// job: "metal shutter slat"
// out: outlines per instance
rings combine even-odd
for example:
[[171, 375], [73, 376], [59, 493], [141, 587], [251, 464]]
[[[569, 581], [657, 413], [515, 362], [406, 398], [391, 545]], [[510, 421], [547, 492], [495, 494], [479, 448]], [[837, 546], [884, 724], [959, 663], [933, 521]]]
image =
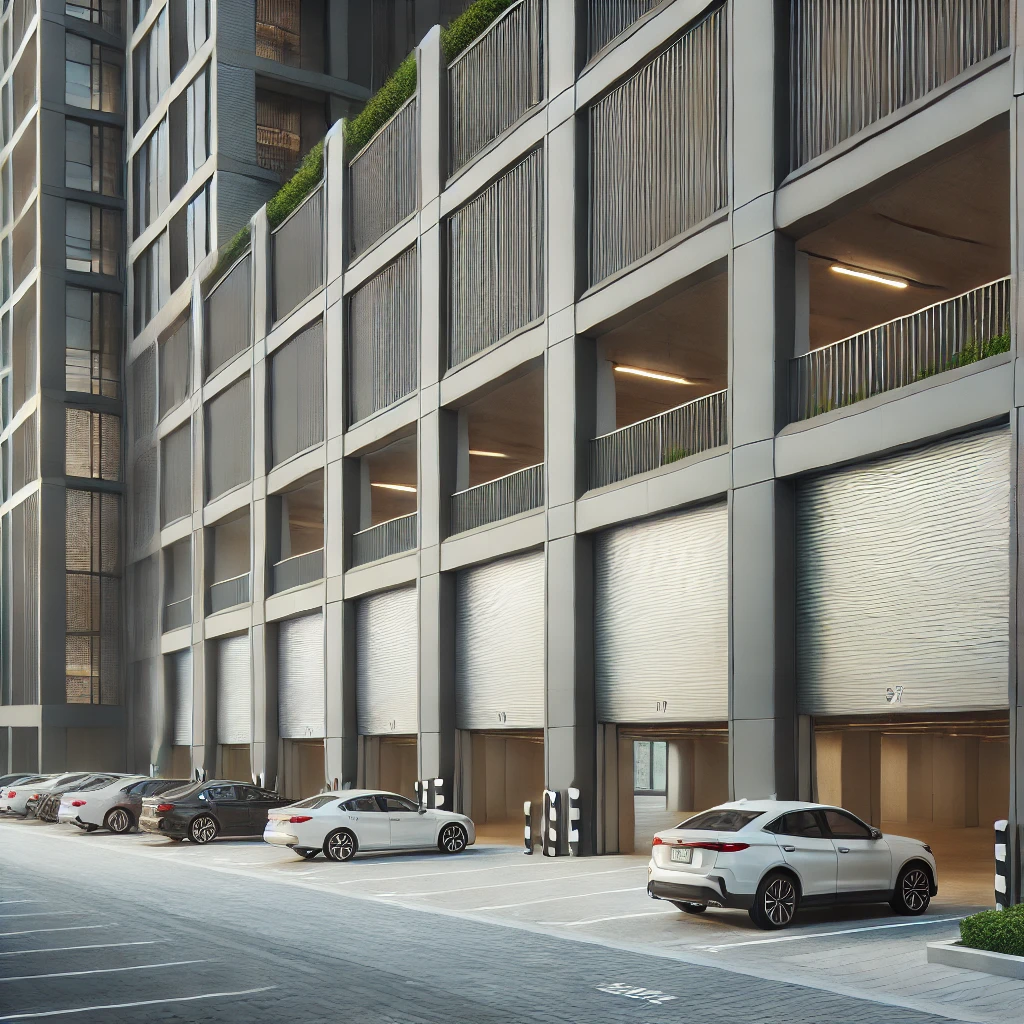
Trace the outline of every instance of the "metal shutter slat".
[[172, 723], [172, 746], [190, 746], [192, 742], [193, 701], [192, 676], [192, 658], [190, 649], [185, 649], [169, 656], [167, 664], [172, 676], [171, 681]]
[[725, 502], [671, 516], [638, 522], [600, 534], [595, 543], [595, 681], [599, 720], [611, 722], [714, 721], [728, 718], [728, 510]]
[[456, 727], [462, 729], [542, 728], [544, 724], [545, 554], [539, 550], [458, 573], [456, 609]]
[[252, 697], [250, 641], [248, 633], [217, 640], [216, 656], [217, 672], [217, 722], [218, 744], [243, 744], [252, 742]]
[[361, 599], [356, 606], [356, 684], [358, 733], [364, 735], [417, 733], [418, 725], [418, 644], [417, 593], [415, 587], [406, 587]]
[[325, 683], [323, 614], [318, 612], [313, 614], [280, 622], [278, 628], [278, 678], [279, 734], [282, 739], [322, 738], [326, 735], [325, 716]]

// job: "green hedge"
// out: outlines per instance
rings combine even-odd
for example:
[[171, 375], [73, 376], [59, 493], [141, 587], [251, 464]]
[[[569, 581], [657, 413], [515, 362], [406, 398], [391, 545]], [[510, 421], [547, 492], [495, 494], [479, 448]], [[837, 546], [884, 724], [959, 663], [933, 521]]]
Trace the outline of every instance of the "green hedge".
[[441, 48], [446, 61], [449, 65], [466, 49], [506, 10], [517, 0], [477, 0], [465, 12], [450, 23], [441, 33]]
[[323, 161], [324, 143], [322, 139], [313, 147], [302, 161], [295, 173], [266, 204], [269, 227], [273, 229], [280, 225], [312, 192], [319, 184], [323, 177]]
[[1001, 911], [985, 911], [966, 918], [960, 922], [961, 945], [976, 949], [1024, 957], [1024, 905], [1015, 905]]

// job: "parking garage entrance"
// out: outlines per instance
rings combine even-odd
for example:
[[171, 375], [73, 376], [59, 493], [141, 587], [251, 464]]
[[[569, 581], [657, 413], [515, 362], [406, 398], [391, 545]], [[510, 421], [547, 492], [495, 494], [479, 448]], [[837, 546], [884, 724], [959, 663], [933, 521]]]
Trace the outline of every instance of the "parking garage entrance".
[[417, 749], [416, 735], [372, 736], [359, 736], [359, 786], [372, 789], [379, 789], [416, 799], [415, 782], [418, 778]]
[[966, 712], [814, 718], [813, 723], [813, 771], [815, 798], [820, 802], [841, 805], [886, 832], [918, 838], [931, 845], [937, 859], [941, 902], [965, 905], [989, 905], [992, 900], [994, 821], [1007, 817], [1009, 804], [1009, 724], [1007, 712]]
[[279, 771], [278, 790], [285, 796], [295, 801], [318, 794], [326, 784], [325, 745], [322, 739], [299, 740], [282, 738]]
[[221, 779], [246, 782], [252, 779], [252, 772], [251, 749], [249, 744], [221, 744], [218, 749], [219, 757], [219, 768], [216, 776]]
[[728, 726], [724, 721], [688, 725], [644, 724], [600, 725], [599, 730], [599, 755], [602, 769], [599, 848], [608, 853], [644, 853], [649, 851], [655, 833], [674, 826], [692, 814], [728, 799]]
[[[544, 773], [544, 748], [543, 729], [532, 730], [462, 731], [458, 732], [456, 807], [471, 816], [476, 826], [478, 842], [522, 845], [524, 834], [524, 803], [529, 801], [536, 811], [539, 824], [543, 809]], [[539, 828], [535, 839], [539, 844]]]

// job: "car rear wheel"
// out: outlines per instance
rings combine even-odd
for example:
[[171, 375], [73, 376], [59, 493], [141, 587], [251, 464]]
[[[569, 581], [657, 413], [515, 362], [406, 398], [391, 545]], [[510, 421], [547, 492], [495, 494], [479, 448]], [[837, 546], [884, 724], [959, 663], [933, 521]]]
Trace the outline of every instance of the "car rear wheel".
[[890, 906], [895, 913], [908, 916], [916, 916], [924, 913], [930, 904], [931, 880], [925, 867], [917, 862], [905, 866], [899, 873]]
[[189, 838], [192, 843], [205, 844], [216, 838], [218, 827], [216, 822], [210, 815], [198, 815], [191, 823], [189, 830]]
[[704, 904], [673, 901], [675, 906], [681, 911], [685, 913], [697, 915], [705, 913], [708, 907]]
[[114, 808], [107, 813], [105, 820], [105, 826], [112, 832], [118, 834], [123, 834], [129, 832], [135, 823], [132, 813], [122, 808]]
[[459, 823], [450, 823], [441, 830], [438, 844], [441, 852], [452, 854], [460, 853], [465, 849], [468, 843], [468, 838], [465, 830]]
[[774, 871], [764, 877], [758, 887], [753, 906], [749, 909], [749, 914], [754, 923], [764, 930], [775, 930], [785, 928], [790, 924], [795, 914], [799, 901], [799, 896], [796, 884], [791, 876], [783, 872]]
[[324, 843], [324, 854], [329, 859], [341, 862], [349, 861], [355, 856], [358, 846], [355, 836], [349, 830], [339, 830], [329, 834]]
[[294, 851], [299, 857], [306, 860], [310, 860], [316, 857], [320, 851], [318, 849], [296, 848]]

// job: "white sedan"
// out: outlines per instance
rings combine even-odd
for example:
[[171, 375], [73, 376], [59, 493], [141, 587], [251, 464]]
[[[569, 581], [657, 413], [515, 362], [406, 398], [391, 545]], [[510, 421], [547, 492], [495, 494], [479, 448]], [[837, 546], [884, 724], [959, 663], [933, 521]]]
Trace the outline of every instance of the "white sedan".
[[57, 817], [58, 822], [74, 824], [86, 830], [104, 827], [116, 833], [128, 832], [136, 823], [130, 807], [130, 791], [139, 784], [150, 780], [147, 776], [135, 775], [116, 778], [97, 788], [68, 791], [62, 794]]
[[359, 851], [377, 851], [401, 849], [435, 849], [445, 853], [459, 853], [475, 842], [475, 827], [470, 817], [445, 810], [420, 808], [415, 802], [394, 793], [362, 790], [348, 790], [322, 794], [285, 807], [270, 810], [263, 840], [273, 845], [287, 847], [309, 860], [322, 850], [327, 858], [338, 861], [349, 861]]
[[648, 871], [648, 893], [652, 898], [668, 900], [687, 913], [702, 913], [710, 906], [746, 909], [754, 922], [764, 929], [784, 928], [791, 922], [798, 907], [887, 902], [897, 914], [922, 915], [937, 892], [936, 863], [930, 847], [922, 841], [882, 833], [841, 808], [811, 803], [742, 800], [717, 806], [655, 835]]
[[65, 783], [73, 783], [87, 778], [94, 773], [81, 772], [77, 773], [66, 773], [53, 776], [35, 776], [6, 787], [0, 799], [0, 810], [12, 815], [26, 816], [26, 803], [34, 796], [49, 793]]

